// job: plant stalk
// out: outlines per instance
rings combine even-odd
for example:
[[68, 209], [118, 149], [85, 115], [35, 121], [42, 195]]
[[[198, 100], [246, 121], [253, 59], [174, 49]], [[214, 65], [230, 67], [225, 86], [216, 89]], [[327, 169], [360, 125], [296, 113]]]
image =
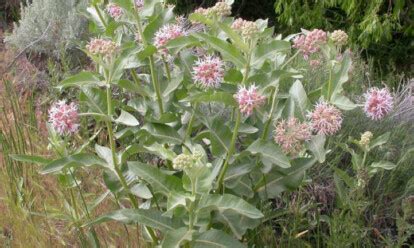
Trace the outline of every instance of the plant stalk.
[[237, 110], [236, 120], [236, 124], [234, 129], [232, 139], [231, 141], [229, 150], [227, 154], [226, 159], [224, 163], [218, 178], [218, 186], [219, 192], [223, 192], [224, 194], [224, 177], [228, 169], [229, 164], [229, 160], [230, 160], [235, 150], [235, 145], [238, 133], [239, 128], [241, 121], [241, 114], [239, 110]]

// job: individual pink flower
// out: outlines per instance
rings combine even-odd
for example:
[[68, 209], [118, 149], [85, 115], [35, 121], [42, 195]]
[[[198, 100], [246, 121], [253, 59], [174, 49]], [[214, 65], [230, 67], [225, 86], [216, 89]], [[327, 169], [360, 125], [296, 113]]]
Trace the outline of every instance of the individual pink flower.
[[193, 78], [196, 84], [203, 88], [219, 88], [224, 78], [224, 64], [222, 60], [218, 57], [210, 56], [198, 60], [193, 68]]
[[79, 122], [78, 105], [73, 102], [66, 104], [66, 101], [62, 100], [54, 103], [49, 110], [49, 121], [56, 132], [61, 135], [72, 134], [77, 132], [79, 128]]
[[177, 38], [186, 35], [186, 32], [182, 26], [174, 24], [169, 24], [165, 25], [161, 28], [155, 33], [154, 44], [157, 48], [161, 48], [166, 45], [169, 41]]
[[250, 116], [255, 108], [260, 106], [264, 104], [266, 99], [266, 97], [262, 96], [258, 91], [256, 86], [255, 85], [251, 85], [248, 89], [244, 86], [239, 87], [239, 89], [236, 95], [234, 96], [239, 105], [240, 112], [246, 116]]
[[287, 154], [296, 155], [303, 149], [303, 142], [309, 140], [311, 137], [311, 129], [308, 123], [300, 123], [298, 119], [292, 117], [287, 120], [282, 120], [276, 124], [274, 134], [274, 138], [275, 142], [279, 144], [284, 152]]
[[135, 6], [139, 9], [143, 8], [144, 6], [144, 0], [135, 0]]
[[109, 56], [115, 53], [118, 48], [118, 46], [113, 42], [109, 40], [93, 38], [86, 46], [86, 48], [91, 54], [96, 55], [100, 55]]
[[321, 61], [319, 60], [310, 60], [309, 63], [312, 68], [315, 68], [321, 65]]
[[320, 45], [326, 43], [327, 41], [327, 35], [325, 31], [317, 29], [315, 29], [305, 35], [302, 35], [298, 36], [294, 39], [294, 43], [293, 47], [298, 49], [302, 52], [305, 59], [308, 59], [309, 56], [314, 53], [318, 52], [320, 49]]
[[334, 134], [340, 130], [342, 122], [342, 115], [339, 109], [323, 101], [316, 104], [314, 111], [308, 114], [308, 118], [310, 118], [311, 124], [312, 129], [319, 134], [330, 135]]
[[392, 110], [393, 106], [393, 98], [391, 94], [387, 88], [379, 89], [375, 87], [374, 88], [370, 88], [364, 95], [366, 101], [365, 102], [364, 110], [367, 116], [371, 118], [373, 120], [378, 120], [382, 119]]
[[106, 9], [108, 13], [111, 17], [115, 19], [119, 19], [123, 14], [123, 11], [121, 7], [115, 4], [111, 3], [109, 5], [108, 3], [107, 9]]

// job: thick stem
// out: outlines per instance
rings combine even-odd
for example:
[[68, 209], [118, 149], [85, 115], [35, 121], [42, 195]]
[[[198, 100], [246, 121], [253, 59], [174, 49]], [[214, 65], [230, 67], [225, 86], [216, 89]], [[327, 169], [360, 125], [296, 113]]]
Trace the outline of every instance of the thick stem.
[[[152, 55], [150, 55], [149, 58], [150, 66], [151, 78], [154, 90], [155, 90], [157, 98], [158, 106], [159, 106], [160, 114], [164, 113], [163, 105], [161, 95], [160, 88], [157, 76], [155, 70], [155, 66], [154, 59]], [[145, 37], [143, 31], [143, 29], [140, 16], [139, 17], [138, 10], [134, 11], [134, 16], [136, 20], [136, 27], [145, 47], [148, 46], [148, 42]]]
[[[69, 171], [72, 177], [79, 192], [83, 206], [85, 210], [86, 215], [89, 221], [91, 221], [91, 217], [86, 202], [79, 184], [78, 183], [72, 171], [69, 168]], [[98, 246], [96, 247], [100, 247], [100, 243], [95, 230], [93, 227], [91, 229], [92, 235], [94, 239], [95, 243]]]
[[261, 137], [264, 141], [268, 135], [270, 127], [270, 125], [273, 119], [274, 112], [276, 105], [278, 90], [279, 89], [275, 88], [273, 93], [272, 96], [272, 103], [268, 118], [269, 118], [266, 123], [264, 129], [264, 130]]
[[158, 105], [159, 106], [160, 114], [163, 114], [164, 112], [162, 100], [161, 96], [161, 92], [158, 80], [158, 78], [155, 71], [155, 65], [153, 56], [151, 56], [149, 57], [150, 65], [151, 76], [153, 87], [156, 93]]
[[164, 55], [162, 55], [163, 65], [164, 63], [166, 74], [167, 74], [167, 78], [170, 83], [171, 81], [171, 72], [168, 64], [166, 60]]
[[186, 133], [184, 138], [184, 142], [187, 138], [190, 138], [192, 130], [192, 129], [195, 119], [196, 112], [198, 107], [198, 103], [194, 103], [196, 104], [192, 107], [194, 107], [194, 111], [193, 112], [187, 128]]
[[98, 4], [95, 4], [93, 5], [97, 13], [99, 18], [104, 26], [105, 30], [107, 27], [107, 25], [104, 19], [100, 10], [97, 5]]
[[[138, 202], [136, 201], [135, 197], [131, 192], [129, 187], [124, 176], [123, 175], [120, 167], [118, 164], [115, 143], [115, 138], [113, 131], [112, 122], [110, 121], [106, 121], [107, 128], [112, 156], [114, 167], [118, 177], [120, 180], [121, 184], [126, 191], [127, 189], [128, 195], [128, 196], [134, 208], [139, 208]], [[112, 95], [110, 87], [110, 85], [108, 82], [107, 87], [107, 99], [108, 117], [112, 119]], [[154, 243], [158, 243], [158, 239], [152, 229], [148, 227], [144, 227], [150, 235], [154, 242]]]
[[289, 59], [289, 60], [284, 63], [281, 67], [281, 69], [283, 69], [290, 63], [295, 59], [300, 52], [299, 50], [290, 58]]
[[224, 178], [226, 173], [228, 169], [229, 164], [229, 160], [230, 160], [235, 150], [235, 145], [237, 138], [239, 128], [241, 121], [241, 114], [239, 110], [237, 110], [236, 123], [233, 133], [233, 135], [231, 140], [230, 147], [228, 151], [227, 156], [224, 163], [218, 178], [218, 186], [219, 192], [223, 191], [224, 193]]

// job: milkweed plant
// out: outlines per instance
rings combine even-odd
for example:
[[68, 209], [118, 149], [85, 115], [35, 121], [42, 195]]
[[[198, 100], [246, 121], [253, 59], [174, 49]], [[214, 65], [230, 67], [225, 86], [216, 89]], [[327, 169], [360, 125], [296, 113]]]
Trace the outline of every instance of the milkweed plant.
[[[302, 182], [307, 170], [317, 163], [323, 163], [329, 150], [327, 141], [340, 133], [345, 112], [358, 108], [366, 112], [368, 121], [381, 121], [393, 109], [393, 97], [388, 89], [371, 88], [363, 97], [366, 103], [353, 103], [343, 87], [348, 81], [353, 59], [346, 47], [347, 34], [339, 29], [331, 33], [319, 29], [307, 30], [284, 38], [269, 27], [266, 20], [249, 21], [231, 17], [232, 0], [223, 1], [208, 9], [200, 8], [187, 17], [173, 15], [174, 7], [159, 0], [114, 0], [106, 5], [101, 0], [94, 0], [83, 14], [89, 18], [91, 31], [94, 37], [80, 46], [94, 64], [94, 71], [83, 71], [62, 81], [59, 87], [63, 90], [70, 87], [79, 88], [79, 98], [72, 103], [63, 99], [52, 106], [49, 112], [50, 142], [58, 157], [53, 160], [40, 157], [34, 161], [43, 165], [41, 172], [71, 179], [72, 185], [81, 183], [77, 178], [78, 170], [87, 170], [92, 166], [102, 170], [104, 185], [120, 208], [93, 219], [89, 214], [90, 210], [85, 203], [86, 216], [78, 227], [87, 231], [105, 221], [117, 221], [139, 227], [142, 238], [152, 246], [171, 247], [245, 247], [249, 241], [249, 230], [255, 230], [267, 221], [260, 208], [260, 203], [279, 196], [283, 192], [296, 189]], [[357, 143], [363, 157], [348, 148], [357, 158], [354, 166], [359, 175], [355, 184], [362, 188], [366, 181], [364, 175], [393, 167], [388, 163], [376, 163], [367, 168], [364, 161], [368, 152], [382, 140], [372, 143], [372, 134], [366, 132]], [[324, 66], [328, 74], [326, 81], [309, 84], [302, 74], [315, 66]], [[93, 130], [78, 148], [81, 130]], [[293, 68], [297, 60], [305, 61], [310, 67]], [[149, 154], [157, 159], [156, 163], [144, 156]], [[94, 243], [99, 245], [99, 239], [94, 231]]]

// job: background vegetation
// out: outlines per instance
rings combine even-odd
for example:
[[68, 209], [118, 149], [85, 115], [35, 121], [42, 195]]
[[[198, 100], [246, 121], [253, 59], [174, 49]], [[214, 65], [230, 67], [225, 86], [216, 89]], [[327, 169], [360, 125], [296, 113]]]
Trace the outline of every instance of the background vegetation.
[[[300, 32], [301, 28], [307, 29], [320, 28], [326, 30], [342, 29], [349, 34], [354, 50], [360, 51], [365, 60], [374, 60], [376, 73], [385, 79], [388, 73], [413, 75], [414, 47], [414, 4], [412, 0], [399, 0], [393, 1], [381, 0], [377, 1], [371, 0], [367, 1], [351, 0], [277, 0], [273, 1], [265, 0], [236, 0], [233, 9], [233, 14], [249, 20], [260, 18], [264, 19], [268, 18], [270, 25], [274, 25], [276, 33], [288, 34]], [[214, 4], [216, 0], [170, 0], [170, 2], [177, 5], [177, 12], [185, 14], [190, 12], [199, 6], [207, 7]]]

